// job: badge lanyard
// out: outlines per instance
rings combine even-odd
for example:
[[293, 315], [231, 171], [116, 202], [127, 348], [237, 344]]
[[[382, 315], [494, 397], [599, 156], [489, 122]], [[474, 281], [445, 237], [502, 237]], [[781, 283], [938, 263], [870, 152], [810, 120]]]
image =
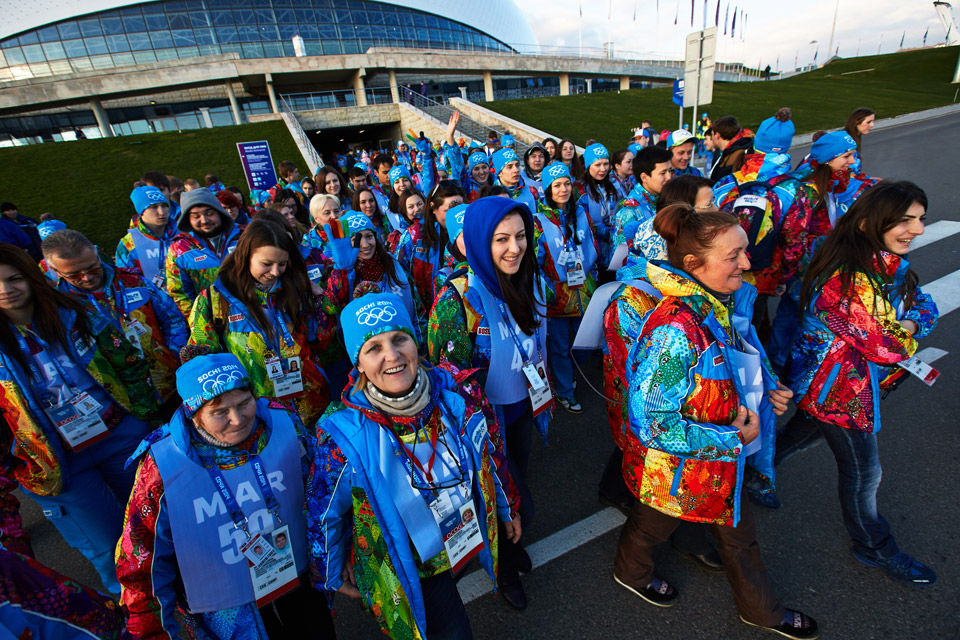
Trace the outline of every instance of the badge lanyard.
[[[525, 365], [531, 364], [530, 360], [522, 346], [512, 322], [508, 310], [503, 302], [498, 299], [498, 304], [501, 318], [508, 328], [511, 336], [520, 355]], [[539, 341], [539, 334], [536, 330], [533, 337], [535, 344], [538, 357], [538, 361], [542, 359]]]
[[[230, 489], [222, 472], [217, 465], [213, 464], [207, 470], [233, 521], [235, 528], [241, 529], [247, 537], [251, 538], [247, 525], [248, 521]], [[256, 455], [250, 455], [247, 462], [251, 464], [259, 488], [268, 509], [278, 522], [282, 523], [279, 513], [279, 504], [269, 483], [261, 459]]]
[[[33, 355], [21, 331], [15, 330], [14, 332], [17, 338], [19, 347], [27, 362], [31, 380], [31, 384], [34, 388], [34, 393], [36, 393], [50, 406], [54, 406], [53, 398], [36, 364], [33, 360]], [[69, 394], [76, 395], [77, 391], [76, 385], [72, 378], [61, 366], [55, 354], [51, 354], [49, 359], [66, 387]], [[28, 330], [43, 350], [49, 351], [49, 347], [35, 332]]]
[[[280, 312], [275, 305], [271, 294], [266, 294], [266, 304], [267, 308], [271, 313], [276, 335], [282, 337], [284, 343], [287, 347], [292, 349], [295, 343]], [[268, 345], [277, 348], [275, 352], [278, 358], [281, 356], [280, 342], [279, 337], [275, 344]]]
[[222, 261], [223, 256], [222, 253], [226, 251], [226, 249], [229, 244], [226, 237], [225, 233], [221, 233], [218, 241], [218, 245], [222, 240], [223, 244], [223, 249], [219, 250], [213, 245], [210, 242], [207, 238], [200, 238], [209, 250], [214, 254], [216, 258]]
[[[439, 429], [437, 429], [431, 439], [431, 445], [433, 449], [427, 470], [422, 465], [416, 457], [414, 452], [409, 451], [396, 434], [389, 433], [393, 436], [390, 441], [395, 451], [401, 458], [411, 477], [411, 484], [414, 477], [418, 478], [422, 484], [428, 487], [433, 487], [432, 472], [436, 454], [436, 444], [438, 440]], [[467, 455], [459, 438], [454, 438], [459, 458], [455, 460], [457, 467], [457, 475], [455, 479], [458, 485], [462, 485], [464, 480], [462, 461]], [[451, 429], [450, 424], [441, 409], [441, 423], [448, 433]], [[451, 454], [452, 451], [447, 443], [447, 437], [440, 440]], [[414, 450], [418, 438], [419, 430], [418, 427], [415, 431]], [[429, 489], [436, 494], [443, 486]]]

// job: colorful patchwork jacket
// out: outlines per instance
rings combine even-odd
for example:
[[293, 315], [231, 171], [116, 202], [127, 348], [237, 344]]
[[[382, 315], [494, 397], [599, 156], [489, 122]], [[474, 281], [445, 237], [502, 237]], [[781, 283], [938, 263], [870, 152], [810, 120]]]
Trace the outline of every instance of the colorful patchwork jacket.
[[[179, 637], [179, 622], [174, 613], [178, 611], [185, 621], [189, 637], [207, 640], [266, 640], [268, 636], [255, 604], [204, 613], [189, 614], [184, 607], [185, 597], [180, 579], [163, 482], [158, 466], [149, 447], [175, 430], [187, 435], [191, 428], [182, 411], [178, 411], [170, 424], [150, 434], [131, 457], [131, 462], [142, 456], [125, 515], [123, 533], [116, 550], [117, 575], [122, 587], [120, 602], [127, 620], [125, 636], [136, 640], [173, 640]], [[287, 412], [283, 405], [260, 398], [257, 404], [258, 425], [242, 445], [229, 449], [215, 448], [190, 437], [191, 457], [204, 466], [217, 464], [223, 471], [246, 464], [249, 452], [260, 453], [269, 442], [273, 413], [284, 411], [290, 415], [302, 447], [300, 479], [305, 482], [309, 475], [315, 439], [307, 432], [294, 414]]]
[[655, 216], [657, 197], [650, 193], [638, 183], [626, 198], [618, 203], [611, 238], [611, 245], [614, 251], [621, 244], [626, 244], [628, 240], [624, 231], [626, 226], [632, 222], [642, 222]]
[[[736, 526], [740, 518], [740, 498], [745, 460], [740, 432], [733, 425], [739, 405], [746, 404], [741, 380], [733, 363], [733, 353], [738, 337], [763, 355], [763, 349], [750, 322], [756, 291], [747, 283], [724, 305], [688, 276], [666, 264], [654, 264], [639, 257], [637, 269], [646, 269], [646, 279], [665, 296], [646, 320], [638, 340], [630, 350], [626, 363], [630, 428], [646, 449], [639, 484], [632, 487], [638, 500], [670, 516], [691, 521]], [[760, 449], [750, 457], [751, 465], [772, 483], [775, 422], [773, 407], [765, 397], [759, 404]], [[763, 390], [777, 389], [777, 381], [764, 354], [762, 361]]]
[[229, 216], [221, 214], [223, 232], [216, 248], [207, 240], [192, 232], [183, 231], [184, 226], [189, 227], [189, 219], [181, 220], [180, 226], [182, 231], [174, 240], [167, 253], [166, 270], [167, 290], [185, 317], [189, 318], [193, 303], [199, 293], [211, 285], [217, 280], [222, 260], [233, 251], [239, 238], [239, 230]]
[[[540, 203], [534, 219], [534, 242], [538, 264], [547, 287], [547, 316], [552, 317], [581, 317], [589, 304], [590, 297], [597, 286], [596, 282], [599, 265], [599, 260], [586, 273], [586, 280], [583, 285], [571, 287], [558, 274], [554, 259], [557, 248], [549, 246], [544, 229], [544, 224], [552, 224], [563, 229], [559, 210], [552, 209], [544, 203]], [[598, 256], [599, 246], [592, 232], [593, 222], [588, 211], [584, 208], [577, 210], [585, 214], [588, 229], [578, 229], [577, 233], [583, 243], [590, 243]]]
[[317, 307], [296, 325], [282, 312], [276, 309], [276, 292], [256, 291], [268, 322], [280, 317], [293, 344], [288, 344], [278, 323], [274, 325], [272, 342], [268, 342], [267, 333], [259, 327], [246, 306], [229, 292], [219, 279], [210, 288], [199, 295], [190, 316], [191, 333], [188, 344], [205, 344], [215, 352], [229, 351], [238, 357], [248, 373], [257, 397], [277, 399], [273, 380], [269, 379], [265, 362], [268, 350], [282, 359], [298, 357], [304, 391], [292, 397], [287, 396], [282, 399], [293, 404], [304, 424], [312, 427], [331, 402], [327, 381], [314, 356], [320, 345], [330, 345], [333, 322]]
[[417, 294], [420, 300], [420, 309], [428, 311], [432, 307], [435, 293], [434, 288], [434, 282], [440, 268], [444, 250], [444, 246], [437, 246], [429, 251], [424, 245], [424, 239], [423, 218], [419, 218], [402, 233], [394, 249], [393, 254], [406, 271], [412, 277]]
[[[163, 282], [163, 286], [159, 282], [153, 282], [158, 286], [165, 287], [166, 272], [165, 267], [167, 254], [171, 243], [178, 234], [172, 216], [165, 229], [162, 237], [156, 237], [150, 229], [140, 220], [121, 240], [117, 247], [114, 262], [118, 267], [136, 269], [148, 280], [152, 281], [155, 273]], [[135, 238], [135, 234], [140, 237]]]
[[[57, 278], [57, 289], [83, 298], [110, 320], [116, 329], [125, 333], [132, 344], [140, 350], [149, 364], [151, 379], [163, 402], [169, 399], [176, 393], [175, 374], [180, 365], [179, 351], [186, 344], [189, 334], [186, 322], [170, 296], [145, 280], [140, 273], [131, 269], [116, 268], [104, 263], [104, 286], [100, 292], [90, 292], [78, 289], [62, 278]], [[57, 277], [51, 270], [47, 275]]]
[[[846, 428], [872, 433], [881, 429], [879, 404], [882, 390], [891, 388], [909, 374], [895, 365], [913, 355], [917, 349], [917, 338], [925, 337], [935, 328], [939, 314], [935, 301], [918, 287], [915, 292], [913, 304], [909, 309], [903, 309], [902, 288], [909, 265], [905, 258], [884, 252], [874, 266], [887, 277], [886, 292], [881, 291], [862, 273], [855, 274], [853, 294], [848, 297], [842, 293], [840, 273], [834, 273], [826, 280], [802, 316], [801, 333], [792, 350], [791, 384], [798, 406], [820, 420]], [[913, 320], [920, 329], [914, 337], [899, 323], [901, 319]]]
[[419, 415], [406, 419], [394, 416], [392, 425], [370, 404], [365, 395], [349, 386], [343, 395], [344, 407], [327, 415], [317, 426], [318, 443], [307, 489], [308, 538], [313, 586], [332, 594], [343, 584], [342, 569], [351, 561], [363, 608], [372, 615], [384, 634], [393, 639], [424, 639], [426, 624], [420, 579], [450, 569], [445, 550], [432, 558], [420, 559], [381, 471], [381, 455], [402, 455], [395, 450], [381, 452], [379, 434], [386, 428], [404, 437], [419, 423], [427, 433], [439, 427], [441, 414], [454, 431], [454, 436], [463, 446], [466, 458], [460, 458], [465, 470], [470, 467], [477, 512], [484, 514], [481, 530], [485, 545], [479, 556], [482, 565], [495, 583], [497, 566], [497, 522], [514, 518], [502, 486], [502, 478], [507, 474], [499, 426], [485, 406], [481, 388], [469, 372], [460, 372], [451, 367], [428, 369], [431, 385], [431, 401]]
[[[69, 488], [70, 470], [64, 466], [64, 450], [58, 433], [44, 411], [42, 400], [33, 394], [28, 372], [9, 354], [0, 351], [0, 406], [6, 426], [12, 437], [12, 469], [5, 469], [0, 475], [15, 478], [23, 487], [36, 494], [54, 496]], [[60, 317], [70, 339], [69, 350], [74, 361], [83, 364], [90, 375], [124, 410], [143, 420], [153, 419], [159, 407], [158, 397], [150, 382], [148, 363], [109, 321], [90, 307], [88, 315], [93, 335], [92, 345], [85, 344], [75, 328], [76, 315], [71, 311], [60, 309]], [[107, 428], [114, 428], [123, 418], [123, 411], [106, 414]], [[78, 344], [83, 346], [82, 353], [78, 352]]]

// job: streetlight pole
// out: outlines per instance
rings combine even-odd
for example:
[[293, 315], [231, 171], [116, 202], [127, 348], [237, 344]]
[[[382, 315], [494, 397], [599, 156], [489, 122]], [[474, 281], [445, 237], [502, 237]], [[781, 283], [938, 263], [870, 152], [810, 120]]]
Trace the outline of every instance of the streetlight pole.
[[838, 14], [839, 4], [839, 0], [836, 0], [834, 17], [832, 26], [831, 31], [829, 48], [827, 53], [828, 57], [832, 56], [835, 32]]

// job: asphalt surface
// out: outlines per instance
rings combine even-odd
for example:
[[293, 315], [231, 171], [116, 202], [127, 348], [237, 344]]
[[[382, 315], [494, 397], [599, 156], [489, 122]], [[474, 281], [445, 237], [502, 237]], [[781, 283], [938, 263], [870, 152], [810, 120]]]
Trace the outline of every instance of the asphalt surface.
[[[879, 510], [889, 521], [901, 549], [937, 570], [940, 580], [928, 590], [903, 585], [852, 559], [836, 496], [836, 466], [828, 447], [820, 446], [791, 458], [778, 469], [777, 482], [783, 505], [777, 512], [755, 509], [759, 541], [767, 568], [783, 604], [810, 614], [820, 622], [823, 638], [960, 638], [960, 553], [956, 547], [960, 525], [960, 453], [957, 418], [960, 407], [960, 374], [956, 365], [960, 351], [960, 312], [942, 317], [936, 330], [920, 344], [951, 352], [935, 364], [942, 374], [933, 389], [912, 378], [881, 404], [883, 427], [879, 439], [884, 476], [878, 495]], [[673, 639], [774, 637], [740, 623], [725, 576], [705, 573], [666, 547], [657, 551], [658, 572], [682, 592], [677, 605], [670, 609], [653, 608], [612, 581], [612, 566], [619, 529], [615, 529], [538, 568], [523, 579], [530, 604], [525, 612], [515, 612], [491, 593], [467, 605], [477, 639], [641, 638]], [[577, 417], [560, 410], [551, 426], [549, 448], [537, 439], [533, 451], [530, 477], [537, 517], [524, 528], [524, 541], [528, 546], [599, 511], [597, 484], [613, 446], [602, 401], [581, 382], [577, 394], [586, 412]], [[960, 220], [960, 193], [953, 187], [960, 158], [960, 114], [873, 133], [864, 139], [864, 169], [869, 175], [913, 180], [926, 190], [930, 201], [927, 221]], [[91, 565], [76, 551], [68, 547], [32, 501], [24, 499], [22, 512], [39, 560], [88, 585], [102, 587]], [[960, 238], [958, 234], [917, 250], [911, 261], [923, 284], [960, 269]], [[356, 602], [337, 599], [337, 625], [340, 638], [382, 638]], [[599, 388], [602, 382], [598, 356], [584, 365], [585, 376]], [[808, 149], [793, 148], [794, 165]]]

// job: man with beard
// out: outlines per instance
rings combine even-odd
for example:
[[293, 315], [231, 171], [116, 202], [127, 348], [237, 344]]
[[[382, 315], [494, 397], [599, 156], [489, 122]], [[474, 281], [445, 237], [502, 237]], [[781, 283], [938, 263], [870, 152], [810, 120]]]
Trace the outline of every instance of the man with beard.
[[181, 200], [182, 214], [178, 223], [178, 229], [181, 233], [174, 239], [168, 250], [166, 264], [166, 278], [167, 290], [185, 317], [189, 317], [196, 296], [216, 281], [222, 261], [235, 247], [239, 233], [233, 220], [221, 205], [214, 194], [204, 189], [199, 189], [183, 193]]

